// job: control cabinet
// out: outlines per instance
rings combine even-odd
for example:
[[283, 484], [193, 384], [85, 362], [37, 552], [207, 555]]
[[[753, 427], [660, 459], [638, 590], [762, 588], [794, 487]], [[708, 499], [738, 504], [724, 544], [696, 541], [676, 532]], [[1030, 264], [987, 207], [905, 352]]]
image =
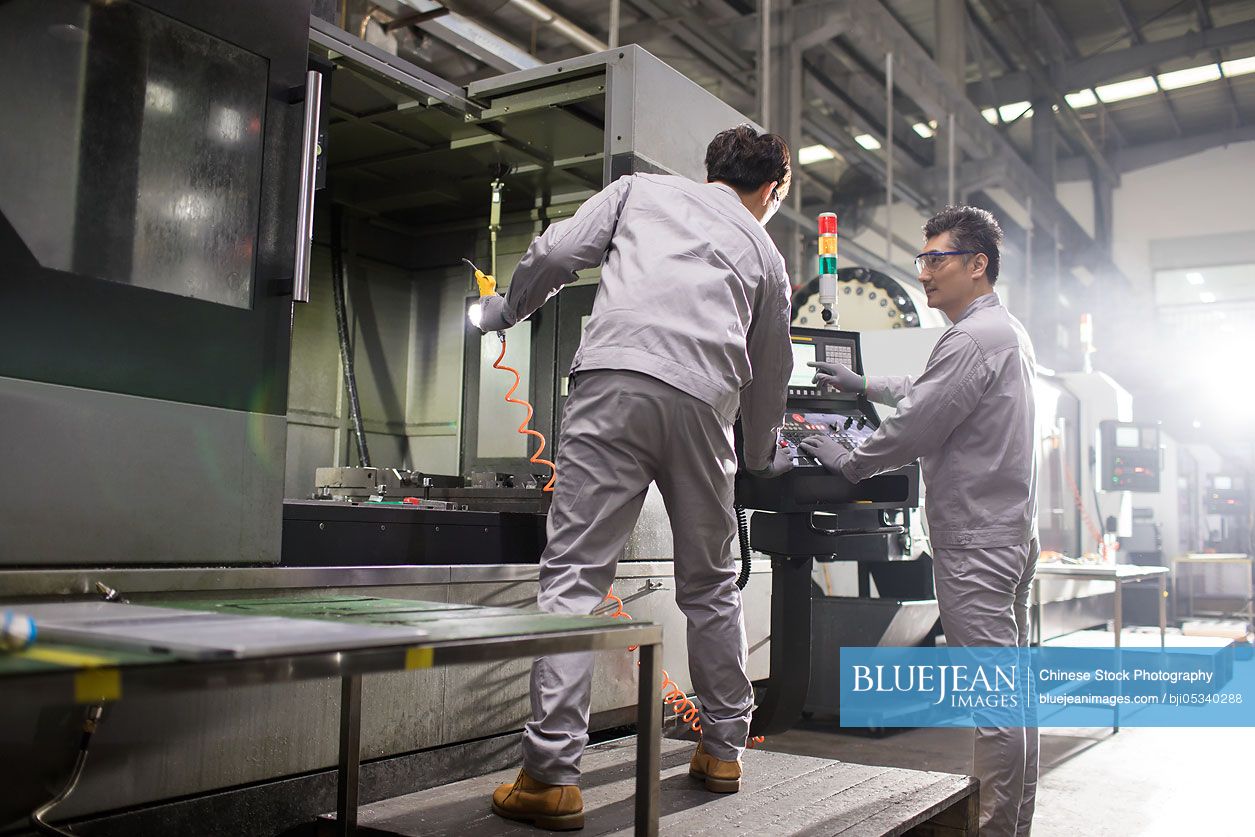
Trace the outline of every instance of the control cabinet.
[[1125, 491], [1147, 493], [1159, 493], [1162, 457], [1160, 428], [1156, 425], [1151, 424], [1105, 420], [1100, 423], [1100, 453], [1101, 473], [1098, 486], [1100, 491]]

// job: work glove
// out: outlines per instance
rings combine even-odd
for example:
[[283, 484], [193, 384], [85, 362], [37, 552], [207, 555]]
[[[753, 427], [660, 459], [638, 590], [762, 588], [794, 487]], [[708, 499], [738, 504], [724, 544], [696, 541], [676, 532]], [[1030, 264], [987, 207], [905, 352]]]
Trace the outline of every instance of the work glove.
[[794, 466], [792, 455], [787, 447], [776, 447], [773, 459], [766, 469], [749, 471], [753, 475], [760, 478], [776, 478], [791, 470]]
[[832, 437], [823, 435], [815, 435], [803, 439], [799, 444], [799, 450], [817, 460], [828, 472], [844, 476], [842, 468], [845, 463], [851, 456], [851, 452]]
[[481, 298], [479, 302], [480, 308], [480, 319], [476, 324], [483, 333], [502, 331], [508, 328], [514, 324], [513, 320], [508, 319], [505, 297], [499, 294], [492, 294]]
[[851, 369], [840, 363], [816, 362], [811, 362], [807, 365], [817, 369], [813, 381], [823, 387], [828, 387], [839, 392], [852, 393], [864, 393], [866, 389], [866, 380], [864, 376], [854, 373]]

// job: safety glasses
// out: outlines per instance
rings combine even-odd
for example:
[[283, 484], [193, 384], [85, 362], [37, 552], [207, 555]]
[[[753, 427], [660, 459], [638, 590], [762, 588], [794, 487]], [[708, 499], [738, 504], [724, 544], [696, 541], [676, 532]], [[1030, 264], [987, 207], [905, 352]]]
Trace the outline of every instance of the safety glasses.
[[934, 271], [942, 264], [947, 257], [955, 255], [966, 255], [979, 253], [981, 251], [965, 250], [930, 252], [918, 254], [915, 258], [914, 263], [918, 273], [923, 274], [925, 270]]

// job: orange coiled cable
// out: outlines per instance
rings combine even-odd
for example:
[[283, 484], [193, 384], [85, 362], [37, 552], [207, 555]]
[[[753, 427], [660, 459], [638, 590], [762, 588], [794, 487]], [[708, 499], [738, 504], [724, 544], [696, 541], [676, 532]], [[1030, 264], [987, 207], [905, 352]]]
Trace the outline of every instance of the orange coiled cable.
[[530, 463], [547, 465], [551, 471], [551, 477], [541, 491], [552, 492], [556, 479], [556, 464], [540, 457], [546, 446], [545, 437], [539, 432], [528, 427], [533, 417], [534, 413], [532, 406], [525, 400], [516, 399], [512, 396], [521, 384], [521, 376], [517, 370], [501, 363], [507, 350], [504, 335], [501, 339], [501, 351], [493, 364], [493, 368], [511, 373], [514, 377], [514, 382], [505, 396], [505, 401], [526, 407], [527, 413], [526, 417], [520, 425], [517, 432], [524, 435], [531, 435], [539, 440], [538, 450], [529, 458]]
[[1106, 559], [1108, 549], [1100, 527], [1093, 521], [1081, 496], [1080, 490], [1066, 462], [1062, 464], [1065, 479], [1072, 491], [1075, 503], [1090, 534], [1096, 543], [1099, 555]]
[[[675, 718], [690, 726], [694, 732], [701, 733], [698, 707], [691, 701], [664, 669], [662, 673], [663, 682], [661, 687], [664, 704], [675, 708]], [[608, 614], [612, 618], [632, 619], [631, 615], [624, 610], [622, 599], [615, 595], [612, 586], [604, 600], [614, 604], [614, 611]], [[747, 740], [747, 747], [752, 748], [764, 742], [764, 736], [755, 736]], [[628, 647], [629, 653], [637, 650], [637, 646]]]

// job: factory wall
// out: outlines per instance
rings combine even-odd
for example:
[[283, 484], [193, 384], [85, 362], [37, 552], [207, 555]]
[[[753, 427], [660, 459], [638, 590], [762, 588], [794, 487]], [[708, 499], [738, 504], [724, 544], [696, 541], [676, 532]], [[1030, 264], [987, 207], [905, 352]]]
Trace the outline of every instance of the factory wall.
[[[1114, 192], [1113, 256], [1116, 263], [1135, 284], [1150, 287], [1153, 268], [1152, 242], [1220, 233], [1255, 233], [1255, 212], [1251, 211], [1250, 203], [1255, 165], [1255, 142], [1244, 142], [1203, 152], [1124, 174], [1120, 185]], [[1057, 190], [1057, 197], [1087, 231], [1093, 231], [1093, 190], [1087, 181], [1061, 183]], [[1178, 207], [1190, 207], [1188, 212], [1178, 211]]]

